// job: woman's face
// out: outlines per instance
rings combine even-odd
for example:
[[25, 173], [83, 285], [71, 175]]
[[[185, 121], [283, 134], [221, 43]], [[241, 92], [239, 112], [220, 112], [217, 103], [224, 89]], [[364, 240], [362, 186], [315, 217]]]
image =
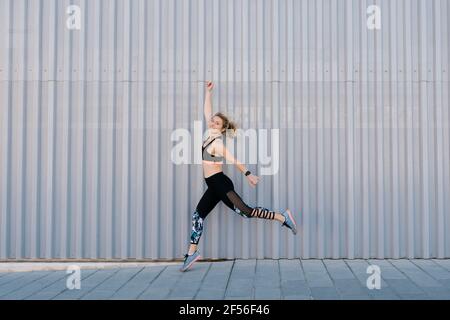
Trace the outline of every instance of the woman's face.
[[208, 125], [209, 128], [212, 129], [216, 129], [221, 131], [223, 127], [223, 121], [220, 117], [216, 116], [213, 116], [210, 121]]

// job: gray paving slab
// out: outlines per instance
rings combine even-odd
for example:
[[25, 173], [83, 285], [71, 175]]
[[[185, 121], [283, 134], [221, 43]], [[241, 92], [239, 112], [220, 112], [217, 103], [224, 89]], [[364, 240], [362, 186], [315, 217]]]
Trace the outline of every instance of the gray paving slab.
[[322, 261], [320, 260], [302, 260], [302, 267], [304, 271], [305, 276], [309, 286], [312, 288], [319, 287], [334, 287], [333, 283]]
[[80, 289], [75, 289], [71, 290], [67, 288], [63, 291], [54, 297], [52, 299], [59, 300], [80, 299], [84, 296], [95, 290], [95, 289], [105, 281], [106, 281], [116, 273], [120, 270], [118, 269], [110, 269], [106, 270], [99, 270], [88, 277], [81, 280], [81, 285]]
[[379, 289], [375, 288], [369, 289], [367, 284], [369, 277], [373, 273], [367, 273], [368, 269], [367, 268], [371, 265], [368, 261], [360, 259], [353, 260], [344, 260], [344, 261], [355, 276], [355, 277], [359, 282], [361, 286], [361, 290], [370, 297], [375, 300], [388, 298], [395, 300], [399, 299], [399, 296], [396, 295], [384, 280], [382, 277], [383, 275], [381, 272], [380, 277], [381, 275], [380, 287]]
[[283, 297], [296, 296], [311, 296], [311, 292], [310, 288], [305, 280], [284, 280], [281, 284], [281, 292], [283, 296]]
[[442, 267], [448, 271], [450, 271], [450, 259], [430, 259], [434, 262]]
[[313, 297], [310, 295], [291, 295], [283, 297], [283, 300], [313, 300]]
[[194, 298], [196, 300], [222, 300], [225, 296], [225, 290], [221, 289], [200, 289]]
[[399, 300], [400, 296], [394, 292], [391, 288], [387, 287], [382, 287], [379, 289], [373, 289], [368, 291], [368, 293], [372, 298], [374, 300]]
[[30, 272], [18, 272], [16, 273], [9, 273], [0, 279], [0, 294], [2, 293], [1, 288], [11, 282], [23, 277], [28, 276], [29, 276]]
[[262, 300], [270, 299], [273, 300], [277, 300], [281, 299], [281, 291], [280, 274], [280, 270], [278, 260], [257, 260], [254, 287], [254, 295], [255, 299]]
[[169, 298], [175, 299], [176, 298], [188, 298], [193, 299], [196, 295], [200, 288], [202, 282], [204, 278], [208, 272], [211, 266], [211, 263], [200, 263], [196, 264], [196, 269], [194, 273], [183, 272], [178, 281], [173, 287], [170, 293]]
[[276, 287], [272, 288], [266, 287], [268, 288], [264, 288], [258, 287], [260, 288], [255, 288], [255, 292], [254, 295], [255, 299], [262, 300], [280, 300], [282, 296], [281, 291], [281, 289]]
[[[44, 289], [34, 293], [31, 295], [26, 297], [25, 300], [50, 300], [56, 297], [60, 294], [67, 290], [68, 290], [67, 285], [67, 273], [66, 276], [56, 281], [48, 286]], [[83, 281], [99, 271], [94, 269], [92, 270], [81, 270], [80, 275], [81, 285], [83, 288]], [[76, 291], [78, 289], [72, 289]]]
[[280, 271], [279, 267], [278, 260], [257, 260], [256, 268], [255, 281], [255, 288], [275, 287], [280, 288]]
[[388, 260], [393, 265], [410, 279], [416, 284], [420, 287], [438, 287], [440, 286], [439, 282], [434, 279], [417, 266], [408, 260]]
[[99, 300], [108, 299], [112, 297], [115, 293], [135, 277], [139, 272], [143, 270], [142, 266], [137, 268], [128, 268], [119, 270], [110, 277], [101, 283], [92, 291], [83, 296], [81, 300]]
[[406, 279], [406, 276], [394, 266], [391, 264], [389, 260], [371, 259], [367, 262], [371, 265], [376, 265], [380, 267], [381, 275], [383, 279]]
[[52, 273], [53, 272], [47, 271], [35, 271], [37, 272], [32, 272], [31, 271], [29, 275], [24, 275], [15, 279], [4, 284], [0, 285], [0, 299], [1, 299], [7, 295], [17, 291], [23, 288], [48, 275]]
[[[368, 267], [372, 264], [370, 264], [365, 260], [344, 260], [347, 265], [356, 278], [360, 281], [361, 285], [367, 287], [367, 282], [369, 278], [372, 274], [369, 269], [369, 273], [367, 273], [368, 269]], [[384, 281], [383, 276], [384, 274], [381, 272], [380, 286], [383, 288], [387, 287], [389, 285]], [[381, 269], [380, 267], [380, 271], [382, 271]]]
[[366, 291], [367, 287], [363, 287], [360, 282], [356, 279], [335, 279], [334, 282], [335, 287], [340, 294], [341, 295], [346, 295], [355, 296], [359, 295], [364, 296], [362, 295], [367, 295]]
[[252, 278], [250, 279], [239, 279], [232, 281], [230, 280], [225, 293], [225, 297], [230, 297], [249, 296], [253, 296], [254, 294], [254, 279]]
[[441, 286], [439, 287], [423, 287], [421, 288], [426, 294], [432, 298], [436, 298], [448, 300], [450, 299], [450, 288], [444, 287], [445, 286]]
[[248, 295], [250, 296], [227, 296], [223, 299], [226, 300], [234, 300], [238, 301], [245, 300], [254, 300], [254, 299], [253, 295]]
[[432, 277], [437, 280], [450, 280], [450, 271], [446, 269], [434, 260], [418, 259], [411, 259], [410, 261], [422, 270]]
[[236, 260], [231, 271], [225, 294], [225, 299], [229, 298], [248, 297], [254, 297], [254, 287], [256, 267], [256, 262], [255, 258], [250, 260]]
[[137, 299], [151, 284], [160, 274], [165, 268], [164, 266], [157, 266], [153, 267], [146, 267], [141, 270], [136, 276], [115, 292], [109, 299], [116, 300], [128, 300]]
[[34, 294], [40, 292], [44, 292], [48, 287], [62, 279], [66, 279], [68, 274], [64, 271], [54, 271], [47, 274], [47, 275], [32, 282], [24, 286], [1, 297], [1, 299], [16, 300], [21, 300], [25, 299]]
[[[168, 297], [172, 288], [176, 283], [181, 276], [181, 272], [179, 270], [179, 266], [166, 266], [158, 275], [149, 285], [136, 299], [145, 300], [164, 299]], [[192, 269], [186, 272], [195, 272], [195, 268], [193, 271]]]
[[256, 259], [251, 259], [253, 260], [236, 260], [233, 266], [231, 275], [231, 279], [247, 278], [250, 273], [253, 277], [254, 276], [256, 269]]
[[282, 281], [285, 280], [301, 280], [305, 281], [306, 280], [304, 274], [301, 264], [299, 259], [280, 259], [279, 262], [280, 276]]
[[450, 280], [448, 279], [442, 279], [438, 281], [442, 284], [441, 285], [447, 288], [450, 288]]
[[355, 276], [344, 260], [334, 260], [324, 259], [323, 262], [327, 271], [328, 271], [329, 276], [333, 279], [355, 279]]
[[361, 294], [363, 295], [343, 295], [341, 298], [341, 300], [372, 300], [374, 299], [370, 296], [366, 294]]
[[[376, 259], [366, 260], [362, 259], [318, 260], [282, 259], [278, 260], [261, 259], [196, 263], [188, 272], [179, 272], [180, 264], [145, 266], [134, 266], [111, 269], [93, 269], [81, 270], [81, 289], [68, 290], [66, 283], [69, 275], [62, 270], [22, 272], [9, 272], [0, 274], [0, 299], [30, 299], [34, 300], [65, 299], [85, 299], [89, 300], [106, 299], [152, 299], [201, 300], [276, 300], [280, 299], [293, 300], [394, 300], [403, 299], [412, 300], [421, 299], [450, 300], [450, 264], [448, 260], [436, 259], [388, 259], [384, 260]], [[370, 290], [367, 286], [367, 280], [370, 274], [366, 273], [368, 265], [379, 265], [381, 272], [381, 288]]]
[[209, 270], [206, 274], [202, 281], [196, 296], [193, 298], [201, 300], [221, 299], [225, 296], [225, 292], [230, 278], [231, 271], [233, 267], [234, 261], [226, 261], [228, 262], [211, 263]]
[[340, 296], [336, 289], [333, 287], [312, 287], [311, 290], [311, 295], [314, 300], [340, 300]]
[[390, 279], [385, 281], [389, 284], [389, 286], [394, 292], [400, 296], [404, 295], [419, 294], [425, 294], [425, 292], [419, 287], [410, 280], [408, 279]]
[[432, 300], [432, 298], [425, 294], [402, 294], [401, 296], [401, 300]]

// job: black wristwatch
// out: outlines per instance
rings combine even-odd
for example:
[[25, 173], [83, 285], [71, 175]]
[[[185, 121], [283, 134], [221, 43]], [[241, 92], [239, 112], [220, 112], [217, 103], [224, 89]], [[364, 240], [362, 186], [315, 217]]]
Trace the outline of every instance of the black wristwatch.
[[245, 173], [245, 176], [247, 176], [251, 174], [251, 172], [247, 170]]

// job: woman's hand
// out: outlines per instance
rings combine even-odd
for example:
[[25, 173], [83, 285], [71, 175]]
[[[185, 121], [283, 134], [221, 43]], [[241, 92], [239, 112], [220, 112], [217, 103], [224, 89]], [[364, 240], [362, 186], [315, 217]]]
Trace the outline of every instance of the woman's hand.
[[256, 187], [256, 185], [259, 181], [260, 178], [254, 175], [251, 174], [247, 176], [247, 179], [249, 183], [252, 187]]
[[206, 84], [206, 88], [207, 92], [210, 92], [211, 93], [214, 87], [214, 83], [211, 81], [207, 81]]

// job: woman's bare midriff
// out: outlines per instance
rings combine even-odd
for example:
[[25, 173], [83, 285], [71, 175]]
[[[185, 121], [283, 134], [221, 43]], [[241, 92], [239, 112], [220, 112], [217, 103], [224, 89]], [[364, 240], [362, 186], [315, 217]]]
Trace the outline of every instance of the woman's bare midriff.
[[210, 161], [206, 161], [204, 160], [202, 161], [203, 169], [203, 173], [205, 178], [207, 178], [215, 174], [223, 171], [223, 164]]

